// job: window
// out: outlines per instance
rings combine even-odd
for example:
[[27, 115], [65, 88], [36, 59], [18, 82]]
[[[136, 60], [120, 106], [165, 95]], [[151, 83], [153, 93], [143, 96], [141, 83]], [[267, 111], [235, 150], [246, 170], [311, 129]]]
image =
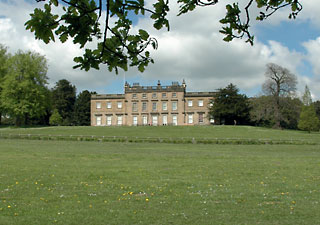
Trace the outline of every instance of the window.
[[153, 126], [157, 126], [158, 124], [158, 117], [156, 116], [152, 116], [152, 124]]
[[132, 111], [136, 112], [137, 110], [138, 112], [138, 106], [137, 102], [133, 102], [132, 105]]
[[192, 100], [188, 100], [188, 107], [192, 107], [193, 105], [193, 101]]
[[157, 98], [157, 93], [152, 93], [152, 98]]
[[146, 111], [147, 109], [147, 102], [142, 102], [142, 111]]
[[192, 124], [193, 122], [193, 114], [188, 114], [188, 124]]
[[199, 100], [198, 102], [198, 106], [201, 107], [203, 107], [203, 100]]
[[107, 102], [107, 109], [111, 109], [112, 107], [112, 106], [111, 102]]
[[167, 115], [163, 115], [162, 118], [163, 125], [167, 125], [168, 124], [167, 119]]
[[101, 109], [101, 102], [96, 102], [96, 109]]
[[177, 97], [177, 95], [174, 91], [174, 93], [172, 93], [172, 97], [175, 98]]
[[102, 117], [100, 116], [96, 116], [96, 124], [97, 126], [101, 126], [102, 124]]
[[122, 108], [122, 102], [117, 102], [117, 108], [120, 109]]
[[107, 124], [107, 126], [111, 126], [112, 124], [112, 117], [111, 116], [107, 116], [106, 118], [107, 120], [106, 126]]
[[172, 103], [172, 110], [177, 110], [177, 102], [175, 101], [173, 102]]
[[167, 109], [167, 102], [162, 102], [162, 110], [166, 111]]
[[157, 110], [157, 102], [153, 102], [152, 105], [152, 110], [155, 111]]
[[205, 114], [201, 113], [199, 115], [199, 123], [203, 123], [204, 121], [204, 115]]
[[122, 116], [120, 115], [121, 116], [117, 116], [117, 125], [122, 125]]
[[162, 93], [162, 98], [166, 98], [167, 97], [167, 93]]
[[133, 116], [133, 124], [135, 127], [138, 123], [138, 117], [137, 116]]
[[143, 125], [147, 125], [148, 124], [148, 120], [146, 115], [142, 116], [142, 121]]
[[177, 124], [177, 115], [172, 115], [172, 124], [176, 126]]
[[142, 96], [142, 98], [147, 98], [147, 94], [145, 93], [143, 93]]
[[137, 98], [137, 94], [135, 92], [133, 95], [132, 93], [132, 98]]

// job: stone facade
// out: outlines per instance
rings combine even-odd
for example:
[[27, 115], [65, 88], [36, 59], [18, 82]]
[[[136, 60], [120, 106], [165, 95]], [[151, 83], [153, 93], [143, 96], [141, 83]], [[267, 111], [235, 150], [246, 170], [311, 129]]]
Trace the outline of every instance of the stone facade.
[[161, 86], [159, 81], [157, 86], [141, 86], [137, 83], [133, 83], [132, 86], [127, 83], [125, 85], [125, 94], [100, 94], [92, 95], [91, 100], [91, 126], [117, 126], [126, 125], [130, 126], [141, 125], [152, 125], [156, 126], [161, 125], [206, 125], [210, 124], [209, 113], [209, 107], [210, 101], [214, 98], [215, 92], [186, 92], [186, 85], [184, 81], [181, 86], [178, 82], [174, 82], [169, 86]]

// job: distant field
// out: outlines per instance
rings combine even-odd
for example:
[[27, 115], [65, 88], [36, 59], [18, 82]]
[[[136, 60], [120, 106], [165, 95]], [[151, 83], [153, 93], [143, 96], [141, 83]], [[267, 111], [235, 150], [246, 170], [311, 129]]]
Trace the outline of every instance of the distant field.
[[31, 128], [0, 128], [0, 134], [34, 134], [67, 135], [86, 135], [109, 136], [147, 137], [184, 137], [207, 138], [237, 138], [260, 139], [269, 139], [278, 140], [282, 139], [289, 140], [293, 139], [296, 140], [302, 140], [320, 143], [320, 133], [316, 132], [310, 134], [306, 132], [290, 130], [278, 130], [265, 128], [246, 126], [186, 126], [148, 127], [132, 127], [122, 126], [120, 127], [53, 127]]
[[[72, 224], [76, 225], [119, 224], [264, 224], [272, 225], [293, 224], [318, 224], [320, 220], [320, 150], [318, 145], [310, 146], [278, 145], [243, 146], [231, 145], [194, 145], [114, 143], [14, 140], [0, 140], [0, 224], [8, 225], [25, 224]], [[91, 129], [96, 132], [101, 129]]]

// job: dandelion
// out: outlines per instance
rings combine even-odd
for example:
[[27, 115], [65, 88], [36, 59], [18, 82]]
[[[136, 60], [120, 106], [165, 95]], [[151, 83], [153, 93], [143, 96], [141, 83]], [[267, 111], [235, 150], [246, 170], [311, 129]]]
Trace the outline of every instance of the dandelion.
[[16, 180], [16, 184], [19, 184], [18, 180], [17, 182]]
[[146, 202], [150, 201], [148, 200], [150, 199], [146, 198]]
[[92, 205], [90, 203], [89, 207], [92, 208]]
[[14, 213], [14, 216], [18, 216], [18, 213]]
[[292, 201], [292, 204], [296, 204], [296, 201]]
[[6, 207], [11, 208], [11, 206], [9, 205]]

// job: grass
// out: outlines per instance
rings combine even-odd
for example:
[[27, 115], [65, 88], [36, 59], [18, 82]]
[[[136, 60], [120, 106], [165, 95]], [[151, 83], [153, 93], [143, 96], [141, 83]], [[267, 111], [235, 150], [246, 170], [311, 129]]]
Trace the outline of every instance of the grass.
[[[229, 145], [186, 145], [134, 143], [72, 142], [57, 141], [0, 140], [0, 224], [113, 224], [277, 224], [317, 224], [320, 219], [320, 175], [320, 150], [318, 145], [311, 146], [279, 145], [243, 146]], [[95, 128], [70, 128], [62, 127], [57, 129], [45, 128], [40, 132], [69, 132], [74, 133], [82, 131], [97, 135], [102, 131], [111, 133], [111, 129]], [[204, 133], [219, 134], [219, 128], [197, 127], [198, 131], [202, 129], [209, 131]], [[127, 127], [115, 129], [114, 133], [126, 131]], [[10, 129], [5, 132], [21, 132], [21, 129]], [[247, 133], [251, 132], [249, 127], [242, 127]], [[168, 136], [164, 127], [159, 131]], [[139, 128], [145, 132], [154, 128]], [[251, 134], [261, 137], [257, 130]], [[235, 132], [231, 129], [222, 133]], [[262, 129], [261, 132], [270, 132]], [[41, 131], [34, 128], [35, 132]]]
[[109, 136], [147, 137], [178, 138], [184, 137], [188, 138], [192, 137], [197, 138], [232, 138], [255, 139], [288, 140], [296, 140], [307, 141], [316, 143], [320, 143], [320, 132], [315, 132], [310, 134], [306, 132], [293, 130], [278, 130], [265, 128], [246, 126], [167, 126], [153, 127], [146, 126], [134, 127], [123, 126], [119, 127], [51, 127], [29, 128], [13, 128], [9, 127], [5, 128], [0, 128], [0, 133], [7, 134], [28, 134], [61, 135], [86, 135]]

